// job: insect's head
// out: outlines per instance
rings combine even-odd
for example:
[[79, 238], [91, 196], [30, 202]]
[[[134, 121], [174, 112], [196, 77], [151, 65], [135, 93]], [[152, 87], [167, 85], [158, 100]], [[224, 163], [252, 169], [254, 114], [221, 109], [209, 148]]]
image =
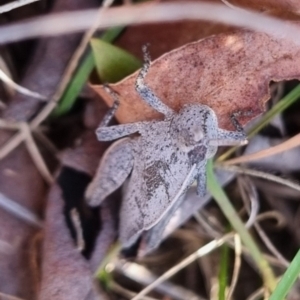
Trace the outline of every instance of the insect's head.
[[184, 106], [172, 121], [171, 126], [172, 137], [176, 140], [177, 144], [182, 151], [188, 152], [197, 146], [202, 145], [207, 145], [209, 139], [213, 137], [215, 131], [214, 129], [218, 127], [216, 115], [212, 109], [205, 105], [197, 104], [190, 104]]

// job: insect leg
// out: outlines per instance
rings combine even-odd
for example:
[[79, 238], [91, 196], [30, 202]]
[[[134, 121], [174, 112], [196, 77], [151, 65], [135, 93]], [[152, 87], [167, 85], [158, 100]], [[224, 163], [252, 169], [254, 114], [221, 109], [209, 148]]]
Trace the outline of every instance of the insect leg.
[[96, 131], [96, 134], [99, 141], [109, 141], [117, 139], [131, 134], [139, 131], [139, 130], [145, 122], [141, 122], [111, 126], [108, 127], [108, 125], [111, 120], [114, 116], [120, 104], [118, 94], [114, 91], [107, 85], [104, 85], [104, 88], [108, 94], [110, 94], [114, 101], [113, 105], [112, 106], [106, 114], [100, 124]]
[[109, 87], [109, 85], [104, 84], [103, 87], [107, 93], [111, 96], [114, 101], [113, 105], [112, 106], [108, 111], [101, 122], [99, 126], [99, 127], [103, 127], [108, 126], [109, 123], [114, 116], [118, 108], [120, 103], [119, 99], [118, 94]]
[[210, 140], [209, 143], [210, 146], [228, 146], [243, 145], [247, 144], [247, 138], [245, 132], [231, 131], [224, 130], [219, 128], [217, 134], [217, 139]]
[[231, 115], [231, 119], [232, 123], [236, 129], [236, 131], [230, 131], [222, 129], [219, 128], [217, 134], [217, 139], [209, 141], [209, 145], [222, 146], [226, 146], [243, 145], [247, 144], [247, 137], [245, 132], [241, 124], [238, 122], [237, 117], [242, 116], [240, 115], [246, 116], [253, 115], [252, 111], [248, 111], [244, 112], [236, 112]]
[[134, 133], [139, 131], [143, 126], [146, 122], [138, 122], [136, 123], [124, 124], [106, 127], [98, 127], [96, 131], [96, 134], [99, 141], [109, 141], [117, 139]]
[[197, 195], [201, 196], [199, 197], [204, 197], [206, 194], [207, 193], [206, 188], [207, 179], [206, 176], [206, 162], [204, 165], [203, 163], [199, 169], [198, 168], [197, 183]]
[[246, 111], [240, 111], [234, 112], [231, 116], [231, 121], [234, 126], [236, 129], [236, 131], [243, 133], [246, 137], [246, 135], [242, 126], [238, 121], [237, 118], [241, 116], [251, 116], [253, 115], [253, 111], [252, 110], [248, 110]]
[[90, 205], [95, 206], [99, 205], [105, 198], [117, 189], [122, 185], [132, 170], [134, 157], [133, 156], [132, 143], [130, 139], [125, 138], [116, 142], [107, 150], [100, 163], [100, 165], [95, 176], [93, 180], [88, 187], [86, 193], [86, 197], [87, 201]]
[[135, 86], [136, 90], [143, 100], [152, 107], [159, 112], [163, 114], [168, 117], [168, 116], [172, 116], [174, 114], [173, 110], [163, 103], [155, 94], [145, 83], [144, 80], [149, 70], [150, 64], [150, 55], [149, 53], [146, 45], [145, 44], [142, 48], [144, 55], [144, 64], [139, 73], [136, 82]]

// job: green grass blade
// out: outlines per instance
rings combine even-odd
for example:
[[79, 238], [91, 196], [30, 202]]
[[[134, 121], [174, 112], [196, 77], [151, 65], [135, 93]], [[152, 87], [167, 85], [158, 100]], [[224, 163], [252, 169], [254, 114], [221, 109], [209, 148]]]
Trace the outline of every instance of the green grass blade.
[[112, 43], [112, 42], [116, 40], [117, 37], [121, 34], [124, 29], [124, 27], [122, 26], [118, 27], [111, 28], [107, 30], [102, 34], [100, 38], [104, 41]]
[[266, 286], [271, 292], [275, 289], [276, 284], [276, 280], [272, 271], [268, 263], [263, 256], [255, 242], [236, 212], [224, 191], [216, 179], [213, 170], [213, 164], [211, 160], [209, 160], [207, 166], [207, 185], [208, 189], [221, 209], [235, 231], [239, 234], [242, 241], [249, 251], [251, 255], [262, 275]]
[[284, 274], [270, 298], [270, 300], [281, 300], [285, 298], [293, 285], [300, 274], [300, 250], [299, 250]]
[[221, 247], [221, 261], [219, 273], [219, 297], [218, 295], [219, 300], [225, 300], [226, 298], [226, 290], [228, 282], [228, 276], [229, 256], [229, 248], [226, 244]]
[[114, 244], [113, 244], [105, 257], [99, 266], [94, 275], [99, 281], [101, 281], [104, 286], [109, 289], [110, 283], [112, 279], [111, 273], [107, 272], [106, 267], [108, 263], [112, 262], [116, 259], [119, 254], [121, 250], [121, 246], [118, 242]]
[[106, 82], [113, 83], [117, 82], [138, 69], [142, 66], [141, 61], [126, 51], [115, 46], [100, 39], [91, 39], [91, 45], [94, 56], [96, 68], [98, 74], [102, 82]]
[[[265, 114], [259, 122], [252, 128], [248, 134], [248, 138], [252, 137], [256, 134], [263, 128], [278, 114], [282, 112], [300, 98], [300, 85], [298, 85], [288, 94], [284, 97], [275, 105], [267, 112]], [[217, 159], [218, 162], [224, 161], [232, 155], [238, 147], [232, 147]]]
[[[84, 85], [87, 81], [91, 72], [95, 66], [95, 62], [93, 54], [90, 48], [87, 54], [80, 65], [75, 72], [68, 85], [55, 110], [53, 111], [52, 116], [57, 117], [62, 115], [66, 113], [71, 109]], [[115, 40], [118, 35], [120, 34], [124, 27], [117, 27], [108, 30], [103, 34], [101, 38], [107, 42], [111, 42]]]
[[81, 63], [80, 67], [75, 74], [71, 80], [62, 97], [59, 104], [53, 112], [51, 116], [57, 117], [66, 113], [72, 108], [80, 92], [84, 85], [87, 81], [95, 65], [93, 56], [91, 50]]

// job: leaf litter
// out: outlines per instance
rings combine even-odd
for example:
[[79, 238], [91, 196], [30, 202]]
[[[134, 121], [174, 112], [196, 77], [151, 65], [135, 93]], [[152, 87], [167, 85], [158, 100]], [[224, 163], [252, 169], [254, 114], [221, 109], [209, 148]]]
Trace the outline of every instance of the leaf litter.
[[[296, 79], [300, 77], [299, 69], [296, 63], [299, 59], [300, 48], [283, 39], [275, 39], [266, 34], [247, 31], [237, 31], [230, 34], [222, 34], [210, 37], [184, 46], [174, 50], [153, 61], [145, 82], [154, 90], [159, 98], [177, 112], [184, 104], [193, 103], [199, 103], [207, 105], [213, 109], [218, 117], [220, 127], [224, 129], [233, 129], [229, 116], [236, 111], [245, 111], [250, 110], [254, 112], [252, 118], [262, 113], [266, 102], [270, 99], [269, 82]], [[144, 103], [139, 97], [134, 88], [137, 72], [111, 87], [121, 96], [120, 106], [115, 116], [121, 124], [160, 118], [160, 115]], [[100, 86], [92, 86], [105, 101], [108, 105], [112, 106], [112, 99], [103, 90]], [[247, 117], [241, 122], [245, 124]]]
[[[299, 53], [296, 46], [282, 40], [276, 40], [265, 35], [246, 31], [237, 31], [231, 34], [223, 34], [205, 39], [200, 42], [193, 43], [172, 51], [153, 62], [146, 80], [150, 87], [169, 105], [177, 111], [186, 103], [202, 103], [207, 104], [214, 109], [218, 116], [219, 123], [223, 129], [233, 129], [229, 118], [233, 111], [251, 109], [257, 115], [263, 111], [265, 103], [269, 97], [268, 85], [271, 80], [277, 81], [298, 78], [300, 73], [297, 69]], [[36, 275], [33, 281], [27, 275], [27, 287], [34, 287], [34, 291], [28, 292], [25, 281], [15, 281], [9, 293], [17, 295], [30, 295], [28, 299], [35, 299], [39, 284], [43, 287], [41, 295], [46, 299], [50, 299], [56, 290], [64, 300], [67, 296], [75, 299], [86, 296], [93, 300], [94, 295], [87, 296], [88, 291], [95, 292], [95, 298], [98, 291], [93, 287], [92, 272], [103, 259], [106, 251], [115, 239], [116, 208], [104, 206], [100, 213], [106, 227], [106, 233], [101, 231], [95, 246], [95, 251], [92, 255], [90, 264], [86, 263], [84, 258], [77, 252], [75, 242], [70, 237], [61, 211], [63, 207], [60, 188], [54, 184], [48, 205], [47, 214], [46, 237], [43, 250], [39, 253], [43, 266], [43, 276], [41, 280], [38, 272], [31, 275]], [[112, 87], [122, 96], [120, 110], [117, 118], [121, 123], [125, 123], [162, 117], [144, 105], [134, 92], [134, 75]], [[78, 145], [72, 150], [65, 151], [63, 155], [66, 165], [87, 174], [91, 175], [95, 172], [96, 162], [103, 151], [100, 146], [94, 145], [95, 140], [85, 148]], [[44, 184], [39, 173], [31, 168], [23, 168], [21, 177], [25, 173], [30, 175], [24, 184], [27, 191], [24, 195], [31, 196], [31, 190], [40, 191], [32, 201], [39, 200], [39, 208], [35, 208], [36, 203], [28, 206], [39, 213], [45, 210], [40, 200], [44, 198]], [[23, 224], [18, 225], [10, 221], [11, 216], [3, 217], [3, 229], [10, 229], [6, 233], [27, 238]], [[9, 268], [6, 274], [7, 280], [1, 282], [0, 291], [3, 291], [2, 285], [14, 278], [14, 271], [22, 269], [18, 276], [25, 278], [27, 273], [32, 271], [33, 266], [24, 263], [20, 265], [16, 259], [13, 273]], [[22, 110], [28, 115], [35, 114], [39, 104], [23, 106], [20, 101], [17, 111], [16, 119], [25, 119]], [[93, 135], [91, 131], [84, 133], [86, 141], [93, 141]], [[85, 123], [89, 129], [97, 127], [87, 123], [91, 121], [88, 117]], [[189, 207], [188, 216], [192, 215], [194, 206]], [[26, 206], [26, 199], [21, 197], [20, 203]], [[20, 154], [17, 150], [12, 159], [18, 158]], [[251, 118], [246, 117], [241, 119], [243, 124]], [[17, 190], [22, 191], [21, 184], [13, 193], [17, 195]], [[1, 191], [6, 191], [10, 185], [4, 186]], [[27, 162], [32, 163], [29, 157], [25, 155]], [[41, 89], [37, 87], [36, 91], [44, 94]], [[19, 197], [13, 197], [8, 193], [13, 200]], [[67, 288], [73, 289], [70, 294]], [[153, 42], [152, 48], [157, 48]], [[14, 118], [14, 113], [8, 114]], [[5, 174], [12, 174], [9, 170]], [[33, 189], [32, 182], [36, 183]], [[67, 284], [63, 286], [64, 279]], [[31, 88], [25, 83], [26, 88]], [[32, 282], [38, 283], [32, 286]], [[107, 95], [102, 94], [104, 99]], [[36, 174], [38, 179], [32, 175]], [[83, 279], [80, 284], [81, 275]]]

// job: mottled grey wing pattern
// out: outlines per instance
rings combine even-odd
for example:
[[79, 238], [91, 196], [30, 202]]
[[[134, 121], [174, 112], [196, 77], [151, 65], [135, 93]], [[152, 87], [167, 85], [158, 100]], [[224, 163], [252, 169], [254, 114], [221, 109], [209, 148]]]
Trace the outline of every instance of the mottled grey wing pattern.
[[[135, 154], [134, 168], [128, 185], [124, 191], [124, 195], [121, 212], [120, 237], [122, 243], [129, 245], [137, 238], [141, 231], [149, 229], [157, 223], [168, 211], [172, 207], [172, 203], [190, 171], [191, 165], [189, 161], [188, 154], [180, 151], [171, 139], [169, 132], [169, 126], [164, 122], [159, 122], [149, 127], [149, 131], [144, 139], [143, 135], [137, 140], [136, 151], [144, 151]], [[161, 139], [158, 143], [157, 138]]]
[[124, 138], [116, 142], [109, 147], [102, 159], [93, 180], [88, 187], [85, 195], [87, 200], [90, 205], [95, 206], [100, 204], [109, 195], [120, 187], [124, 182], [129, 175], [132, 169], [134, 161], [132, 145], [132, 141], [128, 138]]

